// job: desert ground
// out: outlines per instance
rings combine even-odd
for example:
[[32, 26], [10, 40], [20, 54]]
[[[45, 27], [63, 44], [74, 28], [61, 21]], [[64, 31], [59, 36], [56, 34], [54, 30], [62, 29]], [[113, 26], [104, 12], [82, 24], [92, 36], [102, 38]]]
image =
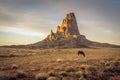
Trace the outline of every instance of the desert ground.
[[[120, 48], [88, 48], [62, 49], [24, 49], [6, 48], [2, 48], [1, 46], [0, 51], [0, 80], [120, 80]], [[81, 50], [85, 52], [86, 57], [81, 56], [83, 55], [78, 56], [77, 53], [78, 50]]]

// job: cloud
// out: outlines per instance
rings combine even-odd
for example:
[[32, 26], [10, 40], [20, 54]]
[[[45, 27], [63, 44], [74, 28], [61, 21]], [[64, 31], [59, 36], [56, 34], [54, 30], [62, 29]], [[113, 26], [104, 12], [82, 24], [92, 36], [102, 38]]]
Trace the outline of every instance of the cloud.
[[21, 29], [13, 27], [8, 27], [6, 28], [0, 28], [0, 32], [7, 33], [11, 33], [25, 36], [37, 36], [35, 37], [39, 36], [43, 38], [43, 36], [44, 38], [46, 34], [42, 33], [38, 32], [40, 33], [28, 30]]
[[20, 8], [20, 10], [16, 8], [14, 9], [10, 8], [12, 7], [0, 5], [0, 25], [1, 29], [2, 27], [6, 28], [5, 27], [7, 28], [8, 26], [12, 28], [17, 28], [21, 29], [19, 28], [32, 30], [34, 31], [38, 31], [42, 32], [47, 33], [50, 31], [50, 27], [55, 26], [56, 22], [56, 20], [49, 16], [45, 14], [41, 13], [40, 12], [36, 10], [34, 10], [36, 11], [32, 10], [28, 11], [30, 10], [25, 11], [24, 9], [21, 10]]
[[109, 33], [113, 33], [113, 31], [111, 30], [107, 30], [104, 32]]

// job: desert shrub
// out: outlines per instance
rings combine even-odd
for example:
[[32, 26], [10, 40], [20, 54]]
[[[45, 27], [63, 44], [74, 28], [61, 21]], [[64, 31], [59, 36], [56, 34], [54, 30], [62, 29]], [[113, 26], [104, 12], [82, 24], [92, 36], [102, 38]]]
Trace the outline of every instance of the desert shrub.
[[58, 73], [60, 74], [60, 75], [64, 77], [67, 76], [67, 72], [63, 71], [62, 71]]
[[82, 71], [85, 71], [86, 67], [85, 65], [81, 65], [80, 68]]
[[84, 77], [80, 77], [79, 80], [86, 80]]
[[108, 60], [105, 64], [105, 66], [110, 66], [110, 62]]
[[48, 74], [46, 73], [39, 73], [35, 76], [36, 80], [46, 80], [48, 78]]
[[96, 76], [97, 75], [97, 71], [96, 67], [92, 66], [88, 67], [86, 71], [88, 75], [91, 75]]
[[63, 76], [59, 75], [56, 76], [60, 79], [58, 80], [63, 80]]
[[55, 71], [49, 71], [48, 74], [50, 76], [55, 76], [56, 75]]
[[104, 72], [109, 72], [109, 73], [114, 71], [109, 67], [110, 68], [106, 68], [105, 67]]
[[75, 71], [74, 67], [70, 66], [69, 66], [65, 68], [65, 71], [68, 72], [74, 72]]
[[10, 75], [10, 77], [6, 76], [0, 76], [0, 80], [16, 80], [16, 78], [15, 77], [11, 77]]
[[83, 71], [84, 71], [91, 66], [86, 64], [81, 64], [83, 65], [80, 65], [80, 69]]
[[25, 78], [26, 76], [24, 72], [22, 71], [18, 71], [16, 75], [16, 78]]
[[117, 61], [119, 61], [120, 63], [120, 57], [118, 57], [114, 60]]
[[102, 72], [98, 72], [97, 78], [101, 80], [109, 80], [110, 77], [113, 76], [113, 73], [112, 73], [101, 71]]
[[106, 66], [106, 62], [107, 61], [101, 60], [99, 64], [100, 69], [101, 68], [104, 68]]
[[80, 78], [82, 75], [82, 71], [79, 71], [75, 73], [75, 77]]
[[17, 80], [16, 77], [9, 77], [9, 80]]
[[110, 66], [115, 67], [116, 67], [120, 66], [120, 61], [115, 60], [113, 61], [112, 61]]
[[110, 62], [112, 61], [106, 61], [102, 60], [98, 63], [95, 63], [95, 65], [97, 68], [102, 70], [106, 68], [107, 67], [114, 66], [114, 61]]
[[105, 73], [109, 73], [112, 77], [112, 75], [120, 75], [120, 68], [114, 67], [108, 67], [110, 68], [105, 68], [104, 71]]
[[79, 68], [82, 70], [85, 70], [85, 67], [83, 66]]
[[16, 55], [14, 54], [9, 54], [9, 57], [16, 57]]
[[101, 62], [94, 63], [95, 67], [96, 65], [97, 67], [102, 69], [102, 68], [106, 67], [106, 64], [107, 62], [103, 60], [99, 61]]
[[120, 80], [120, 76], [115, 76], [117, 77], [112, 76], [114, 77], [110, 77], [109, 80]]
[[12, 64], [11, 68], [14, 69], [18, 69], [18, 65], [16, 64]]
[[46, 80], [61, 80], [57, 77], [50, 77]]
[[58, 57], [57, 62], [63, 62], [63, 59], [59, 59]]

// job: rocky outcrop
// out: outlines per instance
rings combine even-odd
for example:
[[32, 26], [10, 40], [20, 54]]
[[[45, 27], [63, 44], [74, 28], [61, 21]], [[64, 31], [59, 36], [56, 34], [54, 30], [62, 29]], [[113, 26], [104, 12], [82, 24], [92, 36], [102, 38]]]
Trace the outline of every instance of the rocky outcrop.
[[47, 36], [47, 40], [51, 40], [49, 41], [55, 40], [56, 37], [52, 30], [51, 29], [51, 33]]
[[68, 37], [72, 35], [80, 35], [77, 24], [76, 19], [74, 13], [70, 13], [66, 15], [65, 19], [63, 19], [61, 26], [58, 26], [57, 29], [57, 33], [61, 34], [66, 37]]
[[[59, 25], [57, 26], [57, 32], [55, 34], [52, 32], [50, 33], [50, 35], [49, 34], [47, 38], [49, 40], [51, 41], [51, 40], [55, 40], [55, 38], [57, 39], [57, 38], [64, 37], [65, 38], [71, 37], [71, 36], [75, 38], [77, 38], [78, 36], [80, 36], [79, 30], [78, 30], [78, 25], [77, 25], [76, 19], [74, 13], [70, 13], [66, 15], [65, 19], [63, 19], [61, 26], [59, 26]], [[56, 34], [56, 35], [55, 35]]]

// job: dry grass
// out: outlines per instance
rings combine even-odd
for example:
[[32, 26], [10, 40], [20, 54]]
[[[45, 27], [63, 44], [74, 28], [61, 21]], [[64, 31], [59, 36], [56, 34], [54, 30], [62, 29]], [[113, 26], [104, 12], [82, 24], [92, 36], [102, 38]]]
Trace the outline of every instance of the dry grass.
[[48, 78], [48, 74], [46, 73], [40, 73], [36, 74], [36, 78], [35, 76], [36, 80], [46, 80]]
[[[115, 78], [118, 78], [120, 75], [120, 48], [107, 48], [89, 49], [84, 48], [82, 49], [38, 49], [34, 50], [30, 49], [23, 49], [5, 48], [0, 48], [0, 75], [11, 77], [14, 77], [17, 73], [18, 70], [23, 70], [25, 73], [26, 75], [27, 76], [22, 79], [27, 80], [35, 80], [35, 75], [40, 72], [46, 73], [50, 77], [55, 78], [56, 77], [61, 79], [62, 80], [68, 79], [71, 80], [71, 79], [74, 80], [86, 79], [93, 80], [97, 79], [98, 80], [105, 78], [107, 80]], [[78, 50], [82, 50], [85, 52], [86, 56], [85, 58], [82, 56], [77, 56], [77, 52]], [[58, 61], [56, 60], [60, 59], [63, 61]], [[83, 72], [84, 74], [84, 75], [82, 74]], [[52, 78], [48, 78], [50, 79]]]

